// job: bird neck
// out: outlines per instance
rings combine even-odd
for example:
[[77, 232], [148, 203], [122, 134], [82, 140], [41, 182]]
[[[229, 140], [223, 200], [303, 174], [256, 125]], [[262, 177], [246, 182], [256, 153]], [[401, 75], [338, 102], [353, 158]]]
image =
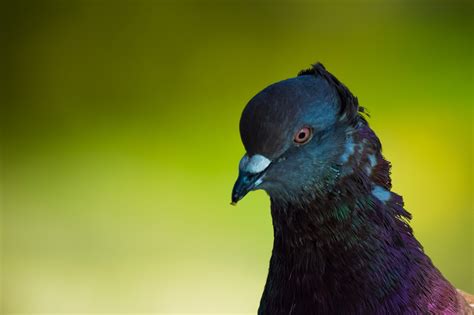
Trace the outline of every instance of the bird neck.
[[[388, 305], [386, 310], [398, 310], [407, 309], [415, 297], [435, 286], [445, 288], [444, 293], [448, 296], [455, 294], [452, 288], [426, 256], [408, 224], [410, 214], [404, 210], [401, 197], [373, 183], [365, 186], [355, 185], [357, 178], [352, 178], [353, 183], [346, 183], [325, 198], [296, 205], [285, 203], [272, 199], [272, 215], [274, 230], [274, 244], [267, 283], [262, 298], [260, 309], [262, 313], [272, 313], [271, 302], [277, 300], [290, 305], [297, 304], [301, 307], [317, 307], [330, 313], [343, 313], [349, 309], [342, 309], [350, 304], [354, 313], [363, 313], [372, 309], [374, 304]], [[342, 191], [343, 187], [353, 187], [352, 191]]]

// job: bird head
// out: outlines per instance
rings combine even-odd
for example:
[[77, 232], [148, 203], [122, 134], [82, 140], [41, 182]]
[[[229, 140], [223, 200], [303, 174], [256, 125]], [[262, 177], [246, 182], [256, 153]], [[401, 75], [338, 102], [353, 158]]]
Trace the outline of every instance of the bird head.
[[354, 160], [350, 158], [354, 151], [354, 140], [351, 135], [358, 126], [367, 124], [361, 113], [364, 109], [358, 106], [357, 98], [319, 63], [310, 69], [300, 72], [297, 77], [278, 82], [269, 86], [252, 98], [243, 111], [240, 122], [240, 133], [246, 151], [239, 164], [239, 175], [232, 192], [232, 204], [235, 204], [251, 190], [263, 189], [273, 198], [289, 201], [303, 197], [311, 198], [329, 191], [344, 172], [349, 172], [356, 166]]

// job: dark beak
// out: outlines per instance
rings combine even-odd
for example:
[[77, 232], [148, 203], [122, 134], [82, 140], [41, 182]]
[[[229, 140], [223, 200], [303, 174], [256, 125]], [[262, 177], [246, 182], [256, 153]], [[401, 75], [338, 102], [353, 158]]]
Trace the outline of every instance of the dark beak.
[[244, 197], [247, 193], [255, 188], [259, 184], [258, 181], [262, 176], [264, 172], [258, 173], [252, 173], [244, 172], [240, 171], [238, 178], [234, 185], [232, 192], [232, 200], [231, 205], [236, 205], [238, 201]]

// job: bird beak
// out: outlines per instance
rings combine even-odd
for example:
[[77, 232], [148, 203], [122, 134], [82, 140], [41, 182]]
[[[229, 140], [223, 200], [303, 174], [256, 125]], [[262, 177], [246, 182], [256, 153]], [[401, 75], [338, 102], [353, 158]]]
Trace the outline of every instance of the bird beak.
[[248, 173], [244, 173], [240, 172], [237, 180], [234, 185], [232, 192], [232, 200], [231, 204], [236, 205], [238, 201], [244, 197], [248, 192], [256, 188], [260, 183], [262, 173], [254, 174]]
[[238, 201], [244, 197], [249, 191], [257, 189], [260, 184], [262, 183], [264, 174], [271, 162], [269, 159], [261, 155], [256, 154], [251, 157], [244, 155], [239, 164], [239, 175], [237, 180], [234, 185], [232, 192], [231, 203], [232, 205], [236, 205]]

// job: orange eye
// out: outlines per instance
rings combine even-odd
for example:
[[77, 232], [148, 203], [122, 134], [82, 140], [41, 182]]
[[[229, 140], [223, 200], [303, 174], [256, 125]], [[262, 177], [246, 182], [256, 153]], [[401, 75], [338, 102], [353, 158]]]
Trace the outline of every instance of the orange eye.
[[298, 144], [302, 144], [306, 143], [311, 139], [312, 133], [312, 129], [308, 127], [304, 127], [298, 131], [295, 135], [293, 141]]

